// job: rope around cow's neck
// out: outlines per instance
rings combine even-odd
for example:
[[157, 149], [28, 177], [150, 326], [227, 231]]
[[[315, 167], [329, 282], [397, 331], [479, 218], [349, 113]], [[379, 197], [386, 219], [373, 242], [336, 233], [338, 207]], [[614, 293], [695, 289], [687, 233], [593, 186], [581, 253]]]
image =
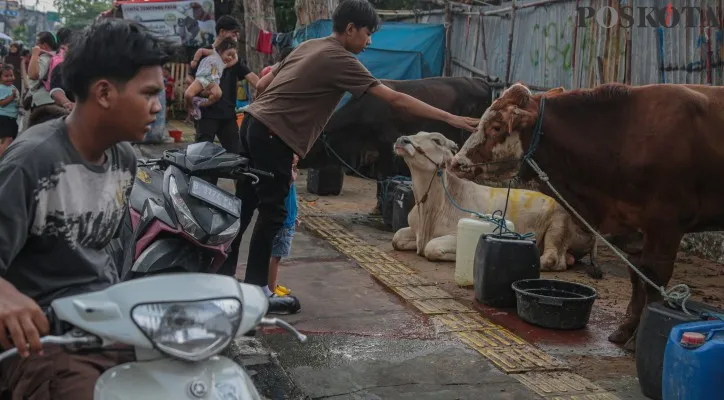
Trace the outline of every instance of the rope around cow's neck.
[[[498, 227], [493, 232], [497, 230], [503, 235], [507, 235], [515, 237], [519, 239], [527, 239], [535, 235], [531, 232], [523, 234], [508, 229], [505, 222], [505, 218], [511, 187], [509, 182], [504, 210], [495, 210], [490, 217], [475, 211], [465, 209], [458, 205], [452, 197], [447, 189], [444, 177], [444, 172], [443, 163], [438, 163], [431, 159], [422, 148], [414, 144], [412, 144], [416, 151], [433, 164], [436, 168], [432, 175], [426, 191], [416, 204], [418, 208], [418, 214], [421, 214], [421, 205], [426, 201], [436, 175], [440, 177], [444, 192], [448, 200], [454, 207], [463, 212], [470, 213], [485, 221], [492, 223]], [[496, 213], [500, 213], [502, 217], [498, 219], [495, 217]]]

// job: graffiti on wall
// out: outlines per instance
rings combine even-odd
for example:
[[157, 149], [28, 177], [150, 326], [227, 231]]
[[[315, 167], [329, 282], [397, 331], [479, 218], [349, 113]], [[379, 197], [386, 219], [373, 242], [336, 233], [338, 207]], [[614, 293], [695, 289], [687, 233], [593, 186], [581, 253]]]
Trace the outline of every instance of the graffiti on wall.
[[544, 45], [543, 49], [533, 48], [530, 52], [530, 58], [532, 66], [537, 67], [544, 61], [546, 65], [561, 67], [565, 72], [571, 69], [573, 47], [572, 46], [572, 41], [574, 22], [572, 15], [561, 24], [558, 22], [549, 22], [543, 25], [537, 24], [533, 25], [533, 33], [534, 37], [542, 37]]

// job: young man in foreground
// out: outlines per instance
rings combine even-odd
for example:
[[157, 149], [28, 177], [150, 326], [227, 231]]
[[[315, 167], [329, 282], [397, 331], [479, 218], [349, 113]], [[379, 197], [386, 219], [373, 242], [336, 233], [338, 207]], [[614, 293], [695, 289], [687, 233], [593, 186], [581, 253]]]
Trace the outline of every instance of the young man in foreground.
[[335, 10], [333, 16], [333, 32], [331, 36], [304, 42], [258, 82], [257, 89], [261, 94], [248, 108], [240, 132], [243, 150], [256, 168], [274, 173], [275, 179], [262, 178], [257, 186], [241, 185], [236, 194], [242, 198], [241, 230], [231, 247], [230, 257], [222, 268], [222, 273], [234, 274], [241, 237], [257, 207], [259, 212], [251, 239], [245, 282], [262, 286], [267, 285], [271, 243], [286, 217], [284, 201], [288, 193], [293, 153], [304, 158], [320, 134], [345, 92], [349, 91], [355, 98], [367, 93], [387, 101], [395, 108], [419, 117], [444, 121], [453, 126], [473, 132], [479, 120], [457, 116], [428, 105], [410, 96], [395, 91], [381, 84], [359, 61], [354, 55], [362, 52], [371, 42], [371, 35], [378, 27], [380, 20], [373, 6], [366, 0], [344, 0]]
[[0, 383], [13, 399], [92, 400], [95, 382], [105, 370], [133, 357], [131, 353], [115, 351], [84, 354], [67, 353], [57, 346], [41, 346], [38, 338], [48, 333], [48, 321], [41, 310], [57, 298], [105, 289], [118, 282], [117, 270], [105, 248], [119, 227], [135, 175], [136, 160], [129, 141], [141, 141], [161, 109], [157, 96], [163, 89], [162, 66], [168, 59], [166, 48], [143, 27], [134, 22], [106, 18], [85, 29], [74, 41], [63, 63], [63, 80], [76, 99], [76, 104], [69, 116], [33, 126], [20, 136], [0, 159], [0, 274], [0, 347], [7, 349], [17, 345], [21, 356], [5, 360], [0, 366]]

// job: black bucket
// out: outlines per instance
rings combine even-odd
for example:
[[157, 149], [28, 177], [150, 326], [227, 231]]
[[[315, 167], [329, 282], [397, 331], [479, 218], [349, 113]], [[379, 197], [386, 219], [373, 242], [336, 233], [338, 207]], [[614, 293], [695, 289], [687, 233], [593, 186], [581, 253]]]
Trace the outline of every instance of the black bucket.
[[570, 330], [584, 328], [588, 323], [593, 304], [597, 296], [596, 290], [592, 287], [576, 283], [558, 280], [544, 279], [527, 279], [514, 282], [511, 286], [516, 293], [517, 301], [517, 313], [520, 318], [531, 324], [550, 329]]

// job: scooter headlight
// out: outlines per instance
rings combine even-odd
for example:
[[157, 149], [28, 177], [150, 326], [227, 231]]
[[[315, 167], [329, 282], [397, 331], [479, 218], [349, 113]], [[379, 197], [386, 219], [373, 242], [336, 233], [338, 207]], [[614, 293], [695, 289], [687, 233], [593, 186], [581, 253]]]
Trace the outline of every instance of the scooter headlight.
[[238, 218], [233, 224], [223, 231], [217, 235], [211, 235], [208, 239], [206, 244], [213, 245], [217, 245], [232, 240], [236, 236], [239, 231], [240, 227], [240, 221]]
[[238, 299], [228, 298], [201, 301], [143, 304], [135, 306], [131, 312], [131, 316], [134, 322], [158, 350], [172, 357], [188, 361], [199, 361], [214, 355], [224, 349], [233, 340], [241, 321], [241, 304]]
[[195, 220], [190, 210], [184, 201], [178, 190], [175, 178], [172, 175], [169, 179], [169, 192], [171, 196], [172, 202], [180, 224], [185, 232], [187, 233], [197, 240], [201, 241], [205, 235], [204, 231]]

